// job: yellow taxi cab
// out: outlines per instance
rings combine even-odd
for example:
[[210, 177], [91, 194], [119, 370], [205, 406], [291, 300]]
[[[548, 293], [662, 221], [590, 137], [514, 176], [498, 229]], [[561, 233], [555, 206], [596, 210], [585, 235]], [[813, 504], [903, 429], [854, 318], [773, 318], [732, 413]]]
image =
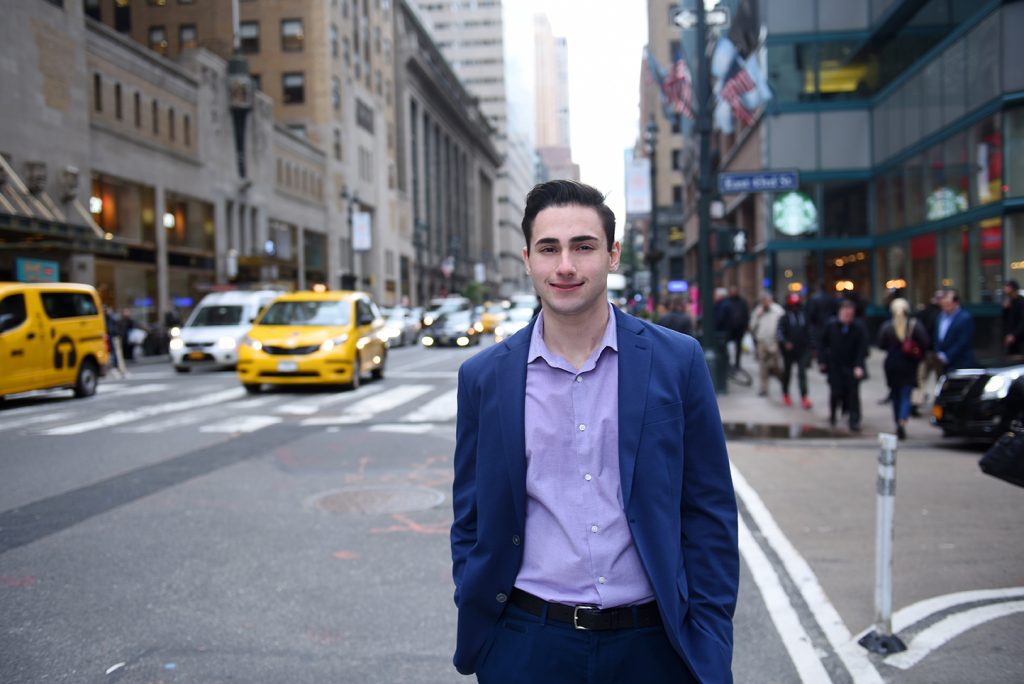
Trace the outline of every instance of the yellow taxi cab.
[[15, 282], [0, 282], [0, 396], [33, 390], [53, 388], [73, 388], [76, 397], [87, 397], [95, 394], [99, 377], [104, 373], [108, 360], [108, 338], [100, 300], [94, 288], [88, 285], [65, 283], [34, 284]]
[[494, 302], [486, 302], [483, 307], [483, 311], [481, 315], [481, 321], [484, 333], [493, 333], [496, 327], [502, 323], [506, 318], [508, 309], [502, 303]]
[[369, 372], [374, 379], [383, 379], [387, 354], [385, 323], [377, 306], [366, 293], [355, 291], [299, 292], [277, 297], [257, 320], [239, 347], [237, 370], [238, 377], [248, 392], [258, 393], [264, 384], [292, 385], [303, 384], [343, 384], [354, 390], [359, 386], [363, 374]]

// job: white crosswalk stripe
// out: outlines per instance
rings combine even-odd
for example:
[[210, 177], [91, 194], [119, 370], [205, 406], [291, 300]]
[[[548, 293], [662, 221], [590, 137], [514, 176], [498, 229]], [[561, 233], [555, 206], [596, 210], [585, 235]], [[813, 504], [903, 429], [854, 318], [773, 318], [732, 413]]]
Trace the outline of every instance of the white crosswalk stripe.
[[383, 388], [380, 384], [360, 389], [358, 392], [352, 392], [298, 402], [282, 404], [274, 409], [277, 413], [291, 415], [312, 415], [317, 413], [329, 406], [363, 399], [368, 396], [379, 393]]
[[455, 419], [457, 410], [457, 388], [452, 388], [403, 417], [402, 422], [417, 423], [440, 422], [447, 422]]
[[392, 410], [425, 394], [433, 389], [433, 385], [401, 385], [382, 392], [350, 407], [340, 415], [316, 417], [303, 420], [301, 424], [305, 426], [321, 426], [353, 424], [369, 421], [377, 415]]
[[274, 424], [282, 422], [282, 418], [276, 416], [256, 415], [251, 416], [239, 416], [217, 423], [200, 426], [200, 432], [205, 433], [246, 433], [255, 431]]

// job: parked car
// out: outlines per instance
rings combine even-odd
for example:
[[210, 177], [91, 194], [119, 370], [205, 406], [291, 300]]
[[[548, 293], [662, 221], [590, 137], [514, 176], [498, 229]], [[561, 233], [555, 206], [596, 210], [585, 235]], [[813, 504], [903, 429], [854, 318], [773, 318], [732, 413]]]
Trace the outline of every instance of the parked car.
[[239, 345], [261, 311], [284, 292], [275, 290], [231, 291], [211, 293], [205, 296], [181, 327], [171, 329], [171, 338], [168, 346], [172, 364], [178, 373], [190, 372], [195, 367], [232, 368], [237, 364]]
[[953, 370], [941, 377], [937, 383], [931, 421], [933, 425], [941, 428], [944, 436], [974, 437], [992, 440], [1024, 421], [1024, 359], [1015, 362], [994, 364], [983, 368]]
[[430, 347], [452, 345], [463, 347], [473, 344], [479, 345], [482, 334], [483, 325], [474, 315], [470, 308], [443, 313], [430, 324], [422, 329], [421, 343], [425, 346]]
[[54, 388], [72, 388], [76, 397], [87, 397], [95, 394], [99, 377], [104, 373], [108, 360], [108, 335], [100, 301], [95, 289], [89, 285], [64, 283], [30, 284], [18, 282], [0, 282], [0, 380], [0, 396], [32, 390]]
[[431, 299], [429, 308], [423, 315], [421, 323], [424, 327], [432, 325], [435, 319], [441, 315], [453, 311], [472, 310], [472, 304], [469, 299], [459, 296], [450, 296], [450, 297]]
[[525, 308], [521, 307], [510, 309], [507, 313], [505, 320], [494, 329], [495, 341], [499, 342], [508, 337], [514, 334], [528, 325], [534, 316], [534, 310], [531, 308]]
[[385, 324], [381, 334], [385, 337], [385, 341], [392, 347], [413, 344], [417, 341], [421, 325], [418, 316], [412, 310], [405, 307], [398, 306], [391, 308], [384, 308], [380, 310], [385, 320]]
[[354, 390], [360, 385], [363, 374], [369, 372], [375, 380], [384, 377], [387, 352], [386, 345], [380, 333], [384, 326], [384, 321], [377, 307], [366, 293], [355, 291], [335, 291], [331, 292], [303, 292], [288, 294], [276, 299], [256, 321], [241, 345], [237, 367], [238, 376], [247, 392], [258, 393], [264, 384], [343, 384]]

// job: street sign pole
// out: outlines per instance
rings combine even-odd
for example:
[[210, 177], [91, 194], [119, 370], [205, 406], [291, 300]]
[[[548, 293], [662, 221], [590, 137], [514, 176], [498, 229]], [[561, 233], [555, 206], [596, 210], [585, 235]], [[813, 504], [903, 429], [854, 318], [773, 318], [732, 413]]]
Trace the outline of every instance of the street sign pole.
[[698, 257], [699, 293], [701, 304], [701, 327], [703, 350], [715, 390], [721, 394], [727, 393], [726, 378], [728, 354], [719, 348], [714, 317], [713, 287], [710, 248], [711, 221], [710, 210], [713, 181], [710, 165], [711, 110], [710, 105], [710, 67], [707, 56], [707, 44], [708, 32], [703, 0], [695, 2], [696, 28], [697, 86], [695, 96], [697, 108], [695, 113], [699, 140], [698, 216], [699, 224]]

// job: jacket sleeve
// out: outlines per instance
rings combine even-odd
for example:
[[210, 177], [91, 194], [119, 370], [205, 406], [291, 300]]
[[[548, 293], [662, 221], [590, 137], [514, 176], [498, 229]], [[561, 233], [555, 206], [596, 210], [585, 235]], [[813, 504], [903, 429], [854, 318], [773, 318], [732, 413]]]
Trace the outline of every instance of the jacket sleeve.
[[945, 352], [948, 359], [956, 360], [961, 358], [973, 344], [974, 332], [974, 323], [971, 317], [961, 312], [951, 323], [949, 331], [944, 339], [945, 345]]
[[478, 429], [478, 409], [476, 396], [469, 390], [464, 367], [459, 370], [457, 396], [456, 441], [454, 460], [453, 504], [454, 518], [451, 530], [452, 569], [455, 588], [454, 600], [458, 606], [463, 573], [469, 554], [476, 543], [477, 519], [476, 468]]
[[1014, 335], [1015, 339], [1019, 340], [1024, 339], [1024, 299], [1018, 296], [1014, 298], [1013, 305], [1016, 309], [1017, 319], [1017, 327], [1009, 332]]
[[733, 641], [732, 617], [735, 610], [739, 577], [737, 530], [737, 508], [721, 421], [709, 373], [702, 355], [693, 352], [689, 366], [689, 377], [685, 398], [684, 467], [681, 505], [682, 547], [689, 590], [690, 615], [702, 629], [714, 636], [731, 652]]

